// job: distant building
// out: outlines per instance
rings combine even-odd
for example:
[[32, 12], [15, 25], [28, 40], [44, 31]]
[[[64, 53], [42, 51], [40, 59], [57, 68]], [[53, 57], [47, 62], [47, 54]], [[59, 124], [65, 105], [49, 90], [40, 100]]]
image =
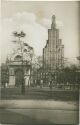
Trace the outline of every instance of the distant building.
[[62, 45], [62, 39], [59, 38], [59, 29], [56, 28], [55, 14], [54, 16], [53, 14], [52, 19], [51, 29], [48, 29], [48, 39], [46, 43], [46, 45], [43, 49], [43, 64], [44, 70], [48, 71], [48, 70], [53, 72], [54, 71], [57, 69], [62, 69], [64, 65], [64, 45]]

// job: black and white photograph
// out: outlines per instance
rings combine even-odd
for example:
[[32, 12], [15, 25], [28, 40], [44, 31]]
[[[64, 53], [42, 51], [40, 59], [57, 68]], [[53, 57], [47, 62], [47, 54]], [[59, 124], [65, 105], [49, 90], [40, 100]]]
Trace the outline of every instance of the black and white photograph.
[[80, 32], [80, 1], [43, 1], [9, 0], [1, 0], [1, 38], [0, 51], [1, 55], [0, 60], [0, 115], [0, 125], [79, 125], [79, 96], [80, 74]]

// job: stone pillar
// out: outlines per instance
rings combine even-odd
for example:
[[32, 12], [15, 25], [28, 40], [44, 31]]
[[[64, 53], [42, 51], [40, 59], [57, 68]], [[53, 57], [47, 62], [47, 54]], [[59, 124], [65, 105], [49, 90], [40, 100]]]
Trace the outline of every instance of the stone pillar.
[[25, 86], [30, 86], [30, 69], [26, 70], [25, 68], [25, 74], [24, 72], [25, 77], [24, 75], [25, 82]]
[[15, 86], [15, 79], [14, 68], [9, 68], [9, 86]]
[[29, 76], [25, 76], [25, 86], [28, 86], [29, 84]]

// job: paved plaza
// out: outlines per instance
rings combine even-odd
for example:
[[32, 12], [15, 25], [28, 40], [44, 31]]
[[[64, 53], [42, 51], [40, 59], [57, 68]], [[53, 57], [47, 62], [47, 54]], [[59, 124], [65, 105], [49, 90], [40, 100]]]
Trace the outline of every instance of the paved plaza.
[[[72, 124], [76, 125], [76, 124], [78, 121], [78, 104], [76, 102], [72, 102], [56, 101], [52, 100], [50, 101], [34, 100], [1, 100], [0, 105], [0, 111], [1, 109], [0, 116], [2, 116], [3, 116], [2, 118], [0, 117], [0, 121], [3, 123], [7, 123], [6, 122], [9, 124], [17, 122], [15, 123], [20, 124], [22, 123], [22, 125], [24, 124], [29, 125], [27, 124], [32, 125], [38, 125], [38, 124], [40, 125], [45, 124], [45, 125], [49, 124], [47, 125], [53, 124], [51, 125], [58, 124], [69, 124], [74, 125]], [[14, 118], [14, 119], [12, 118], [13, 116]], [[7, 114], [8, 112], [8, 116]], [[15, 118], [16, 117], [18, 118]]]

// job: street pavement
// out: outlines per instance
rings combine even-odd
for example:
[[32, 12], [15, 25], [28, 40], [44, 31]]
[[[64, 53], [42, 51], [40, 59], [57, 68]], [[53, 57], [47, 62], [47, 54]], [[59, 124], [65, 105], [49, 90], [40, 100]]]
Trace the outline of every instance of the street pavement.
[[12, 123], [16, 124], [33, 125], [53, 125], [57, 124], [62, 125], [66, 124], [67, 125], [71, 124], [72, 125], [76, 125], [78, 122], [78, 104], [75, 102], [71, 102], [57, 101], [51, 100], [47, 101], [43, 100], [1, 100], [0, 103], [0, 112], [1, 110], [0, 116], [2, 116], [2, 118], [0, 118], [0, 120], [2, 123], [6, 123], [6, 122], [10, 124]]

